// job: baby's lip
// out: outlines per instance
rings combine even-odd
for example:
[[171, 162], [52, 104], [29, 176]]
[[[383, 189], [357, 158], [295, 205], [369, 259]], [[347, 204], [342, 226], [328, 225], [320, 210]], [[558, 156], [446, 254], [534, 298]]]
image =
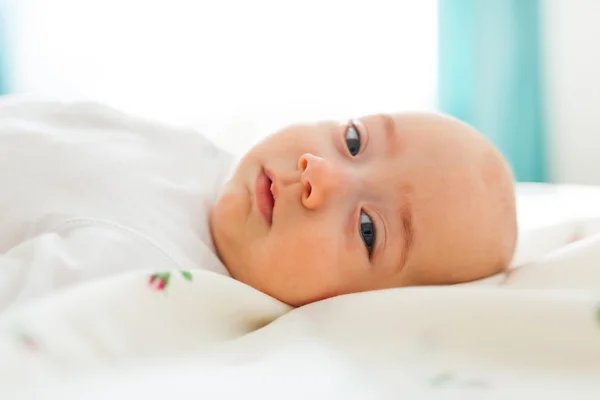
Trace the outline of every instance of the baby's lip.
[[256, 206], [258, 211], [264, 218], [268, 225], [272, 224], [273, 211], [275, 202], [274, 200], [274, 196], [271, 191], [272, 182], [266, 170], [262, 169], [258, 175], [255, 184], [255, 190]]
[[271, 181], [271, 185], [270, 190], [273, 197], [274, 202], [276, 201], [278, 194], [278, 190], [274, 174], [269, 169], [265, 168], [264, 170], [265, 174], [270, 181]]

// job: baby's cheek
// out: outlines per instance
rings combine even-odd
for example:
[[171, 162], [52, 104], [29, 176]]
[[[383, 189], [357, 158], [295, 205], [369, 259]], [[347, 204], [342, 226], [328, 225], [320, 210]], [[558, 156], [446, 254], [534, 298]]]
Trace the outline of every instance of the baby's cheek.
[[292, 248], [289, 249], [289, 253], [295, 261], [294, 268], [305, 274], [310, 274], [312, 279], [330, 279], [335, 272], [336, 266], [339, 264], [340, 256], [345, 250], [341, 245], [339, 237], [332, 233], [317, 228], [309, 230], [304, 234], [297, 237]]
[[308, 228], [294, 230], [294, 250], [307, 256], [313, 256], [318, 255], [323, 256], [337, 250], [338, 246], [338, 239], [336, 235], [326, 229], [322, 226], [315, 226]]

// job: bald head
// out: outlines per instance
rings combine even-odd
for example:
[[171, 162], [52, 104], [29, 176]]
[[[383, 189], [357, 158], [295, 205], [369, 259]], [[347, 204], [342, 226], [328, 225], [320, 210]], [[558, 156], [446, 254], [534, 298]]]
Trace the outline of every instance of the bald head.
[[409, 181], [406, 199], [410, 206], [411, 212], [412, 243], [403, 270], [401, 285], [420, 285], [460, 283], [488, 277], [505, 269], [511, 261], [516, 244], [517, 230], [514, 182], [510, 168], [498, 150], [481, 134], [472, 127], [456, 119], [437, 114], [404, 114], [394, 116], [397, 127], [406, 131], [406, 146], [411, 148], [411, 154], [398, 155], [405, 158], [403, 173]]

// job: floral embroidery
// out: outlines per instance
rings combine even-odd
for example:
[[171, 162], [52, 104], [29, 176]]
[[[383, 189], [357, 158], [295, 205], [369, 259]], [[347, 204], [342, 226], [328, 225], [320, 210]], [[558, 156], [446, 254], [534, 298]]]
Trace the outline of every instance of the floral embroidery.
[[[162, 273], [155, 273], [151, 275], [148, 280], [148, 284], [153, 290], [158, 291], [164, 291], [168, 286], [171, 276], [171, 272], [164, 272]], [[178, 271], [184, 279], [191, 282], [192, 280], [192, 274], [187, 271]]]
[[151, 288], [157, 291], [161, 291], [165, 290], [168, 285], [168, 284], [170, 277], [170, 273], [155, 273], [155, 274], [150, 275], [148, 283]]
[[192, 280], [192, 276], [190, 272], [186, 271], [182, 271], [180, 272], [184, 279], [191, 282]]
[[12, 330], [12, 334], [21, 345], [27, 349], [33, 351], [40, 351], [41, 349], [40, 343], [30, 334], [21, 328], [15, 327]]
[[40, 349], [39, 343], [30, 335], [26, 333], [21, 333], [19, 337], [22, 344], [27, 348], [33, 351], [39, 351]]
[[567, 243], [568, 244], [574, 243], [583, 239], [583, 235], [581, 233], [577, 232], [570, 237]]

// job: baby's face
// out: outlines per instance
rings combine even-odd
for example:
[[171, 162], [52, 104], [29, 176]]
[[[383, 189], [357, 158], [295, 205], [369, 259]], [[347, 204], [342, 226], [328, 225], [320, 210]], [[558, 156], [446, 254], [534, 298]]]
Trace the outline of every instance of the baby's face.
[[226, 186], [211, 214], [211, 230], [220, 256], [233, 277], [289, 304], [296, 306], [341, 294], [402, 286], [460, 282], [484, 277], [499, 271], [510, 261], [515, 239], [514, 199], [511, 174], [497, 151], [481, 136], [465, 124], [450, 118], [432, 114], [404, 114], [400, 115], [373, 115], [342, 123], [326, 122], [288, 127], [259, 143], [242, 159], [232, 179]]

